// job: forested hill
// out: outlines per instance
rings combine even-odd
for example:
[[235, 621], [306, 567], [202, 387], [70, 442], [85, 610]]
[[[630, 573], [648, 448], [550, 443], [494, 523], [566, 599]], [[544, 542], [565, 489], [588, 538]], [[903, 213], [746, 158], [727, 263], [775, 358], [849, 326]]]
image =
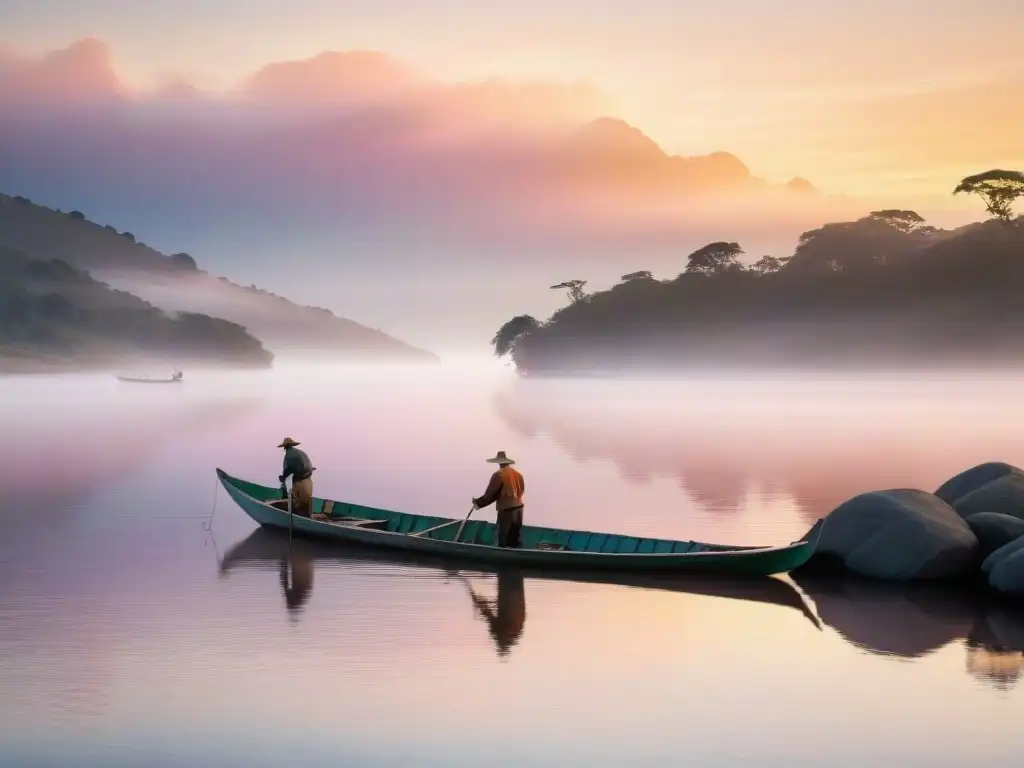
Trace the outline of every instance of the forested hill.
[[626, 274], [611, 289], [589, 293], [582, 277], [551, 287], [568, 292], [569, 303], [544, 322], [526, 314], [510, 319], [492, 339], [496, 355], [510, 354], [521, 373], [552, 375], [616, 375], [684, 370], [697, 365], [722, 366], [825, 365], [1018, 364], [1024, 354], [1024, 217], [1015, 217], [1009, 203], [1024, 196], [1024, 173], [994, 170], [961, 181], [957, 192], [977, 192], [994, 218], [948, 232], [929, 226], [917, 213], [907, 210], [880, 210], [855, 221], [831, 223], [802, 235], [794, 252], [783, 257], [748, 255], [738, 242], [714, 242], [680, 258], [681, 273], [661, 280], [645, 270]]
[[321, 308], [303, 306], [252, 285], [247, 288], [205, 271], [186, 253], [164, 254], [140, 242], [132, 232], [119, 232], [115, 227], [92, 222], [80, 211], [63, 212], [39, 205], [23, 197], [0, 196], [0, 244], [37, 259], [59, 259], [114, 286], [123, 288], [163, 309], [204, 313], [240, 324], [275, 352], [302, 352], [342, 360], [378, 360], [420, 362], [437, 362], [435, 355]]
[[234, 367], [269, 367], [274, 356], [240, 325], [202, 314], [188, 313], [169, 314], [128, 293], [115, 290], [60, 260], [37, 260], [15, 250], [0, 245], [0, 372], [59, 371], [150, 363], [171, 366], [192, 364]]

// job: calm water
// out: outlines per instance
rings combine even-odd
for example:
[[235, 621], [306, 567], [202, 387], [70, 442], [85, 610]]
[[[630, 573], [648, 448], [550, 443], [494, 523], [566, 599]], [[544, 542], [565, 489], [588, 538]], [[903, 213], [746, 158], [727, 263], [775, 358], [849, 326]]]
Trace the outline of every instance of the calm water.
[[317, 495], [431, 514], [463, 515], [489, 475], [483, 459], [501, 448], [517, 459], [527, 479], [529, 522], [736, 543], [785, 543], [801, 536], [816, 518], [856, 492], [894, 486], [933, 488], [948, 476], [980, 461], [999, 459], [1024, 465], [1019, 377], [703, 378], [686, 383], [545, 384], [517, 381], [503, 369], [443, 367], [429, 371], [312, 368], [248, 374], [188, 374], [183, 387], [131, 387], [102, 376], [0, 380], [4, 533], [0, 544], [0, 765], [648, 766], [945, 765], [1018, 760], [1022, 747], [1024, 613], [928, 591], [776, 580], [749, 588], [727, 583], [659, 589], [461, 570], [297, 543], [260, 531], [220, 491], [210, 533], [202, 525], [215, 507], [214, 467], [274, 485], [285, 434], [300, 440], [315, 462]]

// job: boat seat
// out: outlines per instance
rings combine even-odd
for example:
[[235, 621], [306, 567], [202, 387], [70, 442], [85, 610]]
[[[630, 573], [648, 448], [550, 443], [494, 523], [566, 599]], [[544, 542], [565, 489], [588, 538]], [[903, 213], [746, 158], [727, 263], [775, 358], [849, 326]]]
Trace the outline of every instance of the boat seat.
[[350, 527], [368, 528], [379, 530], [387, 530], [389, 521], [387, 520], [369, 520], [361, 518], [340, 517], [331, 519], [332, 524]]

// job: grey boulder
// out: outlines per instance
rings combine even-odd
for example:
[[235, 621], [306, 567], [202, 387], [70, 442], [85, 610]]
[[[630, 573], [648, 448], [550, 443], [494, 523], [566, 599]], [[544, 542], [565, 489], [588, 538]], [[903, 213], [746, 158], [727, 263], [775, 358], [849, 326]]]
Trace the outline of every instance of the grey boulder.
[[1000, 462], [993, 462], [976, 466], [949, 480], [938, 489], [935, 495], [947, 502], [964, 518], [983, 512], [992, 512], [1024, 519], [1024, 471], [1011, 465]]
[[1024, 520], [1013, 516], [992, 512], [981, 512], [966, 517], [965, 521], [978, 540], [980, 556], [985, 557], [1005, 545], [1024, 535]]
[[997, 561], [989, 574], [989, 584], [997, 591], [1007, 596], [1024, 597], [1024, 546]]
[[990, 575], [996, 564], [1000, 561], [1021, 549], [1024, 549], [1024, 537], [1019, 537], [995, 550], [986, 557], [981, 565], [981, 569], [984, 574]]
[[934, 495], [952, 506], [958, 499], [1001, 477], [1012, 474], [1024, 475], [1024, 471], [1012, 465], [1002, 462], [988, 462], [976, 466], [962, 472], [949, 479], [936, 490]]
[[945, 580], [957, 579], [970, 572], [977, 559], [978, 540], [964, 521], [948, 504], [932, 494], [916, 489], [894, 489], [861, 494], [843, 503], [826, 518], [815, 556], [842, 563], [845, 569], [862, 576], [892, 581]]

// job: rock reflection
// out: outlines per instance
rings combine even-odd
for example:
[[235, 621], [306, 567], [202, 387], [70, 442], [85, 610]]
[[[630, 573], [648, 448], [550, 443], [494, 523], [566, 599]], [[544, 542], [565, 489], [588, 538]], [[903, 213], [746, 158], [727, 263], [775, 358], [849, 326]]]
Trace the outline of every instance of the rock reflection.
[[812, 576], [797, 573], [792, 578], [813, 601], [822, 620], [847, 641], [868, 652], [908, 659], [921, 658], [954, 643], [961, 643], [965, 650], [965, 668], [971, 676], [1001, 690], [1011, 689], [1024, 671], [1024, 617], [1017, 609], [987, 594], [938, 584], [897, 585], [851, 578]]
[[753, 491], [794, 501], [809, 524], [857, 493], [888, 487], [918, 487], [931, 490], [963, 469], [996, 456], [1017, 457], [1021, 453], [1012, 420], [1002, 415], [1020, 408], [1013, 393], [983, 383], [949, 383], [945, 377], [884, 381], [804, 381], [796, 374], [790, 380], [759, 380], [632, 383], [557, 382], [519, 380], [497, 393], [492, 405], [509, 428], [524, 438], [546, 434], [565, 452], [576, 458], [611, 459], [630, 484], [658, 477], [671, 478], [707, 509], [724, 513], [742, 509], [747, 493]]
[[[549, 572], [537, 569], [513, 567], [491, 568], [475, 564], [468, 568], [446, 559], [295, 537], [290, 542], [287, 532], [268, 528], [260, 528], [226, 551], [219, 564], [220, 577], [227, 577], [233, 570], [250, 567], [261, 568], [276, 567], [288, 615], [294, 622], [299, 620], [312, 592], [316, 561], [355, 567], [371, 564], [416, 571], [417, 575], [448, 581], [454, 579], [463, 584], [475, 612], [487, 625], [499, 658], [506, 658], [523, 637], [527, 613], [526, 582], [530, 579], [613, 585], [690, 594], [770, 604], [798, 611], [820, 630], [820, 623], [798, 590], [786, 581], [774, 578], [727, 579], [707, 576], [695, 577], [667, 577], [589, 572]], [[494, 579], [495, 598], [487, 598], [473, 579]]]

